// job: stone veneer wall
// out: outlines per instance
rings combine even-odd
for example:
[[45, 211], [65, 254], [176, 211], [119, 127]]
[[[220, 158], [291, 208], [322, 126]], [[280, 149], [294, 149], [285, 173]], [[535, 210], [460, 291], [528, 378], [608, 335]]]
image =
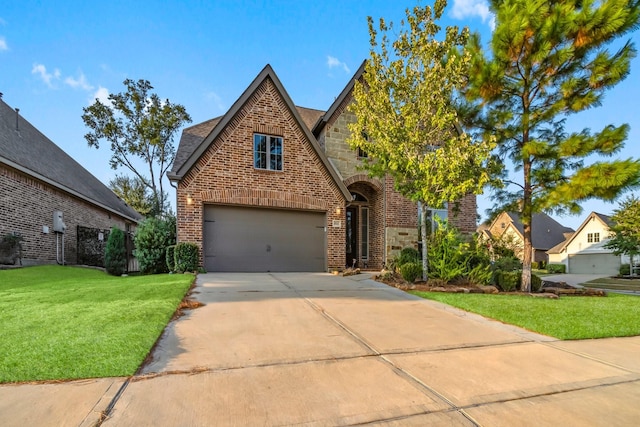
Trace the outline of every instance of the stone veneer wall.
[[402, 249], [406, 247], [411, 247], [418, 249], [419, 236], [417, 228], [395, 227], [387, 227], [385, 236], [387, 257], [386, 262], [387, 263], [392, 259], [399, 254]]
[[[271, 80], [267, 78], [240, 109], [178, 185], [177, 196], [178, 242], [194, 242], [199, 246], [202, 262], [203, 232], [203, 213], [205, 204], [218, 204], [310, 210], [327, 212], [327, 268], [344, 268], [345, 258], [344, 197], [320, 159]], [[283, 137], [283, 171], [260, 170], [253, 168], [253, 133], [261, 133]], [[334, 221], [339, 221], [340, 227], [333, 227]], [[189, 196], [193, 202], [186, 203]]]
[[[77, 226], [107, 229], [115, 226], [124, 231], [127, 220], [88, 203], [83, 200], [55, 188], [48, 184], [28, 176], [18, 171], [0, 164], [0, 238], [9, 233], [19, 232], [23, 238], [23, 264], [56, 263], [56, 235], [53, 231], [53, 212], [59, 210], [63, 212], [63, 219], [67, 227], [64, 237], [64, 256], [67, 264], [77, 264]], [[43, 233], [43, 226], [49, 226], [49, 233]]]

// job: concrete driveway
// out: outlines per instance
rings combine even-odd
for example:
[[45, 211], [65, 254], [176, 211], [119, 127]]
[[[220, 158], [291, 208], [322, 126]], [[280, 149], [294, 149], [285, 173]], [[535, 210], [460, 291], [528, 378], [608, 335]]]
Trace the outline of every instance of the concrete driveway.
[[556, 275], [544, 276], [541, 278], [546, 281], [560, 282], [564, 282], [572, 286], [580, 286], [585, 283], [593, 280], [605, 277], [610, 277], [610, 275], [602, 274], [560, 274]]
[[[59, 385], [25, 385], [0, 387], [0, 413], [3, 425], [93, 425], [100, 421], [106, 426], [315, 425], [456, 425], [463, 426], [564, 425], [634, 425], [640, 417], [640, 337], [617, 339], [562, 342], [418, 298], [367, 279], [366, 275], [345, 278], [326, 274], [207, 274], [198, 276], [197, 299], [206, 304], [169, 325], [144, 372], [131, 378], [90, 380]], [[36, 390], [37, 402], [25, 403]]]

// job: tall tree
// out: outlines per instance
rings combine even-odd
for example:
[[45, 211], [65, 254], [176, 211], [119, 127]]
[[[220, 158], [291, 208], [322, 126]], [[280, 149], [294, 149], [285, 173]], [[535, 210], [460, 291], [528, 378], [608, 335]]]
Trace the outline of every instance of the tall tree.
[[[468, 103], [461, 110], [466, 124], [479, 130], [486, 137], [497, 137], [499, 156], [505, 163], [502, 188], [495, 193], [497, 202], [509, 209], [518, 211], [524, 226], [524, 249], [522, 291], [529, 291], [531, 286], [532, 236], [531, 219], [533, 213], [543, 211], [580, 213], [579, 203], [588, 199], [614, 200], [620, 192], [639, 184], [640, 162], [630, 158], [584, 164], [590, 155], [612, 156], [623, 147], [629, 128], [626, 124], [619, 126], [610, 125], [593, 133], [589, 129], [567, 134], [563, 126], [567, 116], [600, 105], [606, 91], [629, 75], [631, 59], [637, 54], [633, 45], [629, 40], [614, 52], [609, 51], [610, 44], [639, 26], [639, 0], [612, 0], [606, 1], [584, 0], [562, 1], [536, 0], [491, 0], [491, 7], [496, 16], [496, 26], [491, 39], [490, 54], [485, 55], [478, 35], [471, 36], [469, 46], [473, 55], [469, 86], [464, 90]], [[509, 179], [507, 159], [511, 161], [521, 177]]]
[[[185, 123], [192, 122], [183, 105], [173, 104], [168, 100], [161, 100], [157, 94], [150, 92], [153, 88], [148, 80], [133, 81], [127, 78], [124, 82], [126, 92], [109, 95], [109, 106], [97, 99], [91, 106], [84, 108], [82, 117], [85, 125], [92, 130], [84, 136], [89, 146], [99, 148], [100, 140], [105, 140], [111, 144], [112, 156], [109, 163], [113, 170], [123, 167], [132, 171], [137, 180], [150, 190], [153, 203], [153, 212], [162, 212], [167, 205], [166, 194], [163, 189], [163, 177], [173, 162], [175, 155], [173, 140], [176, 133]], [[137, 159], [142, 160], [143, 167], [139, 166]]]
[[395, 41], [389, 42], [388, 34], [396, 29], [381, 18], [377, 29], [382, 33], [381, 39], [371, 17], [368, 18], [371, 48], [362, 81], [355, 84], [351, 109], [358, 120], [349, 126], [351, 136], [348, 141], [352, 148], [360, 148], [369, 154], [363, 165], [372, 176], [392, 176], [397, 191], [422, 206], [423, 279], [427, 279], [427, 208], [443, 208], [446, 202], [455, 202], [467, 194], [480, 192], [490, 175], [485, 167], [492, 146], [490, 141], [473, 142], [470, 137], [458, 128], [452, 98], [458, 89], [466, 82], [470, 55], [466, 53], [454, 54], [466, 44], [469, 32], [466, 28], [460, 31], [455, 27], [447, 27], [442, 40], [437, 39], [441, 29], [436, 21], [440, 19], [446, 6], [446, 0], [437, 0], [432, 8], [428, 6], [406, 10], [406, 24], [402, 21]]
[[615, 210], [612, 218], [614, 224], [611, 228], [612, 235], [611, 240], [604, 245], [606, 248], [613, 249], [616, 255], [627, 254], [630, 258], [630, 270], [631, 275], [635, 275], [634, 264], [634, 257], [640, 254], [640, 199], [632, 195], [621, 202], [619, 208]]
[[154, 202], [149, 190], [143, 181], [137, 177], [132, 177], [122, 174], [116, 174], [115, 178], [109, 181], [109, 188], [130, 206], [143, 216], [155, 216], [161, 212], [154, 212]]

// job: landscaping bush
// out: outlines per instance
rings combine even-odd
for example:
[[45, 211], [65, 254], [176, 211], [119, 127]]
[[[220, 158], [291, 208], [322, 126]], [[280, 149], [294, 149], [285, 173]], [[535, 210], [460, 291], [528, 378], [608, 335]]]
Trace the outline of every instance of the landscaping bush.
[[531, 292], [538, 292], [541, 290], [542, 286], [542, 279], [538, 276], [532, 273], [531, 278]]
[[498, 286], [505, 292], [511, 292], [517, 289], [519, 286], [521, 278], [521, 273], [517, 271], [505, 271], [497, 270], [494, 272], [495, 284]]
[[409, 262], [400, 266], [400, 272], [404, 280], [411, 283], [415, 281], [419, 277], [421, 276], [423, 272], [422, 265], [417, 262]]
[[415, 263], [420, 261], [420, 255], [417, 249], [413, 247], [404, 247], [401, 251], [398, 257], [397, 262], [398, 267], [399, 267], [407, 263]]
[[563, 264], [548, 264], [547, 267], [547, 272], [551, 274], [562, 274], [566, 272], [566, 266]]
[[631, 274], [630, 264], [621, 264], [619, 270], [619, 274], [622, 276]]
[[459, 232], [453, 227], [449, 226], [445, 222], [438, 225], [430, 237], [427, 244], [427, 248], [429, 267], [429, 275], [435, 278], [439, 278], [448, 282], [456, 278], [463, 276], [467, 270], [467, 263], [469, 249], [470, 245], [464, 241]]
[[499, 258], [494, 262], [493, 267], [495, 270], [510, 271], [514, 271], [522, 269], [522, 264], [520, 260], [515, 257], [510, 256], [506, 257]]
[[116, 227], [113, 227], [110, 232], [106, 243], [104, 264], [107, 272], [112, 275], [119, 276], [125, 273], [127, 264], [127, 258], [125, 242], [125, 235], [123, 231]]
[[198, 266], [199, 254], [199, 247], [194, 243], [190, 243], [184, 242], [182, 243], [178, 243], [175, 247], [175, 269], [179, 272], [195, 272]]
[[486, 285], [490, 283], [493, 273], [490, 264], [483, 265], [479, 264], [469, 271], [465, 276], [469, 281], [475, 284], [482, 285]]
[[175, 244], [176, 236], [175, 218], [171, 217], [164, 219], [152, 217], [146, 219], [139, 224], [134, 238], [134, 242], [136, 247], [135, 254], [138, 260], [141, 273], [146, 274], [166, 273], [168, 271], [166, 260], [166, 248], [171, 245]]
[[535, 261], [531, 263], [531, 267], [532, 269], [536, 269], [536, 270], [540, 269], [539, 262], [535, 262]]
[[166, 249], [166, 256], [165, 256], [167, 268], [170, 272], [174, 272], [176, 271], [175, 260], [175, 249], [176, 245], [169, 245]]

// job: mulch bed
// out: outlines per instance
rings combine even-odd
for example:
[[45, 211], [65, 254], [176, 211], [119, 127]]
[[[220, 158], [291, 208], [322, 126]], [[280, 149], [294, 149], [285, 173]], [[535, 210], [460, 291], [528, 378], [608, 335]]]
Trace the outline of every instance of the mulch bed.
[[374, 275], [373, 279], [404, 291], [444, 292], [455, 293], [481, 293], [492, 294], [525, 295], [535, 297], [557, 298], [560, 296], [606, 296], [607, 292], [599, 289], [583, 288], [575, 288], [564, 282], [559, 282], [543, 281], [541, 290], [539, 292], [529, 293], [517, 291], [511, 292], [504, 292], [495, 286], [489, 286], [479, 285], [468, 282], [447, 283], [438, 279], [431, 279], [426, 282], [422, 281], [417, 281], [413, 283], [409, 283], [396, 274], [389, 278]]

